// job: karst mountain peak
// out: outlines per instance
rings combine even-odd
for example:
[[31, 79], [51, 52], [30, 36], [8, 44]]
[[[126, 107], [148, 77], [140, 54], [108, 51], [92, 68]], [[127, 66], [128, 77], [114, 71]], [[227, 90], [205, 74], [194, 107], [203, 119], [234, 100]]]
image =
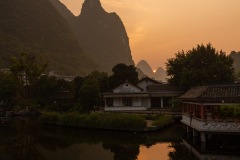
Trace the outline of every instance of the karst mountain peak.
[[85, 0], [82, 6], [81, 12], [81, 16], [87, 15], [91, 14], [89, 15], [93, 15], [95, 16], [107, 13], [102, 6], [100, 0]]

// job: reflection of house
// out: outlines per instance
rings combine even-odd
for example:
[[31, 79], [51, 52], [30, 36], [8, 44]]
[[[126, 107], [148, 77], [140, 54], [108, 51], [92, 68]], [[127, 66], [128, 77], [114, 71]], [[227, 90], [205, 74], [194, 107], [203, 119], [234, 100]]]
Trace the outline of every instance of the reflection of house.
[[218, 150], [210, 151], [202, 150], [202, 148], [199, 148], [194, 146], [190, 143], [187, 140], [183, 139], [183, 144], [185, 148], [184, 153], [185, 153], [187, 158], [190, 159], [208, 160], [240, 160], [240, 159], [239, 155], [235, 155], [240, 153], [235, 151], [235, 152], [228, 151], [230, 150], [225, 150], [225, 154], [222, 148], [222, 150]]
[[110, 93], [104, 93], [105, 106], [105, 110], [108, 111], [113, 111], [120, 110], [118, 111], [129, 110], [146, 110], [150, 108], [162, 108], [168, 106], [172, 99], [181, 95], [183, 93], [180, 90], [167, 84], [163, 84], [151, 79], [146, 77], [139, 81], [137, 85], [132, 84], [128, 82], [124, 83], [117, 87], [113, 89], [114, 90]]
[[180, 97], [183, 101], [183, 117], [182, 122], [187, 126], [189, 130], [193, 130], [192, 131], [193, 136], [199, 136], [201, 141], [204, 142], [208, 141], [207, 137], [212, 136], [213, 133], [222, 134], [240, 134], [240, 123], [239, 119], [233, 119], [233, 117], [229, 117], [228, 119], [221, 117], [220, 112], [220, 106], [227, 105], [240, 105], [240, 84], [233, 84], [231, 85], [221, 85], [205, 86], [192, 88]]

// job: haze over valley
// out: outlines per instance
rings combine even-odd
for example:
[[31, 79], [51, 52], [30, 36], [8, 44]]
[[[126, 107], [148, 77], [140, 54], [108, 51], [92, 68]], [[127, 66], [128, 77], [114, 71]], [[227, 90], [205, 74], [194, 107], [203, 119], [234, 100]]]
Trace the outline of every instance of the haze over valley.
[[[133, 34], [131, 27], [134, 22], [146, 20], [146, 24], [150, 22], [154, 25], [153, 21], [147, 21], [145, 17], [150, 16], [150, 10], [137, 9], [136, 5], [132, 6], [128, 5], [125, 10], [132, 19], [132, 24], [123, 12], [123, 5], [129, 3], [124, 1], [119, 1], [119, 4], [115, 1], [101, 0], [87, 0], [83, 1], [45, 0], [37, 1], [39, 0], [9, 0], [0, 2], [1, 9], [0, 14], [0, 62], [1, 68], [7, 68], [11, 57], [21, 52], [30, 52], [39, 56], [48, 61], [48, 70], [53, 71], [59, 74], [70, 75], [86, 75], [95, 70], [106, 72], [110, 74], [113, 66], [119, 63], [124, 63], [128, 65], [136, 65], [140, 69], [141, 77], [146, 76], [162, 81], [166, 81], [165, 64], [167, 58], [173, 57], [175, 53], [183, 48], [190, 49], [196, 45], [195, 41], [192, 37], [193, 43], [181, 47], [177, 44], [173, 45], [174, 43], [170, 44], [172, 49], [170, 55], [170, 50], [161, 50], [156, 51], [155, 47], [160, 47], [166, 45], [163, 41], [165, 34], [159, 35], [159, 33], [155, 35], [149, 34], [144, 34], [145, 40], [138, 43], [134, 40], [142, 33], [137, 34]], [[231, 56], [234, 60], [234, 66], [239, 73], [239, 53], [236, 52], [240, 49], [236, 43], [240, 43], [239, 36], [239, 31], [235, 31], [231, 40], [232, 44], [217, 45], [219, 50], [223, 48], [230, 54], [230, 48], [237, 51], [232, 53]], [[233, 31], [239, 25], [238, 21], [233, 22], [229, 22], [229, 25], [234, 25]], [[207, 43], [210, 41], [216, 42], [212, 37], [207, 40], [199, 41], [199, 43]], [[142, 10], [142, 19], [135, 15]], [[171, 30], [168, 38], [173, 38], [172, 41], [179, 41], [171, 36]], [[149, 45], [153, 39], [158, 39], [162, 39]], [[151, 5], [146, 5], [147, 8], [154, 4], [159, 4], [153, 0]], [[144, 2], [139, 0], [139, 6], [143, 6]], [[214, 32], [211, 34], [205, 34], [206, 39], [211, 36]], [[172, 23], [171, 14], [169, 14], [169, 23]], [[159, 13], [155, 12], [155, 16], [160, 18]], [[158, 22], [163, 22], [167, 20], [162, 18]], [[129, 4], [138, 4], [130, 0]], [[236, 19], [237, 15], [233, 15], [231, 19]], [[231, 36], [228, 30], [225, 30], [227, 35]], [[238, 11], [233, 10], [229, 13], [237, 13]], [[114, 8], [115, 5], [116, 12], [111, 12]], [[226, 9], [234, 6], [228, 5]], [[165, 11], [162, 7], [157, 9]], [[152, 11], [157, 11], [154, 6]], [[139, 28], [143, 25], [139, 23]], [[234, 1], [235, 5], [239, 3]], [[161, 3], [161, 5], [170, 5]], [[123, 16], [119, 16], [118, 12]], [[165, 30], [161, 28], [157, 30]], [[182, 3], [187, 3], [186, 0]], [[219, 2], [220, 5], [224, 2]], [[210, 9], [212, 4], [209, 4]]]

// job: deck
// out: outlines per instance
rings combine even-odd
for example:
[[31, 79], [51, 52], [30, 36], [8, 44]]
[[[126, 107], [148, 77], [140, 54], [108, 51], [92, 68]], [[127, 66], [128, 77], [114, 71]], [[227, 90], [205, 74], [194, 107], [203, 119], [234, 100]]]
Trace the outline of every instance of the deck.
[[240, 134], [240, 119], [227, 119], [209, 120], [203, 120], [196, 118], [192, 118], [191, 120], [190, 116], [184, 115], [183, 114], [181, 122], [192, 128], [193, 128], [201, 132], [207, 132], [224, 133], [235, 133]]

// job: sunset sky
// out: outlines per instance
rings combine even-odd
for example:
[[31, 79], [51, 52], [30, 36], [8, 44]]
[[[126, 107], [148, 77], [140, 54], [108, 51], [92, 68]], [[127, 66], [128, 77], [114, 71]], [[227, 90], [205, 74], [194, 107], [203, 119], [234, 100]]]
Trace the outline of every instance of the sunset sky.
[[[101, 0], [102, 5], [107, 12], [115, 12], [119, 15], [123, 22], [127, 31], [130, 41], [130, 45], [134, 62], [137, 63], [142, 59], [147, 60], [153, 69], [155, 69], [160, 66], [165, 68], [165, 63], [167, 59], [173, 57], [176, 52], [182, 50], [188, 50], [194, 47], [198, 44], [205, 44], [210, 42], [218, 50], [222, 50], [229, 54], [232, 50], [240, 51], [240, 0]], [[84, 0], [59, 0], [62, 2], [76, 15], [80, 14], [81, 7]]]

